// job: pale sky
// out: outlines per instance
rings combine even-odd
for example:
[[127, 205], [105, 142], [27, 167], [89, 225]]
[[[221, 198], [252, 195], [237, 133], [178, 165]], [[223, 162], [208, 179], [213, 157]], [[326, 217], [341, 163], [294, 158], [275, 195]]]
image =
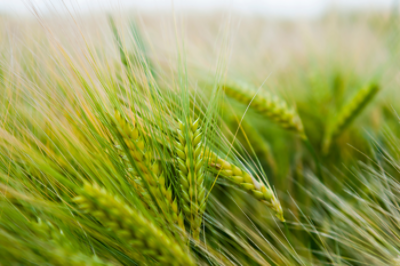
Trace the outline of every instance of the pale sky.
[[19, 15], [31, 13], [29, 5], [34, 5], [42, 14], [57, 10], [57, 12], [62, 12], [66, 10], [65, 6], [75, 11], [82, 12], [108, 10], [144, 9], [145, 10], [172, 10], [172, 6], [178, 10], [182, 9], [187, 10], [210, 11], [222, 8], [226, 10], [230, 10], [253, 14], [263, 14], [272, 16], [293, 17], [309, 17], [318, 16], [334, 6], [340, 9], [387, 9], [394, 5], [399, 0], [0, 0], [0, 12], [5, 12]]

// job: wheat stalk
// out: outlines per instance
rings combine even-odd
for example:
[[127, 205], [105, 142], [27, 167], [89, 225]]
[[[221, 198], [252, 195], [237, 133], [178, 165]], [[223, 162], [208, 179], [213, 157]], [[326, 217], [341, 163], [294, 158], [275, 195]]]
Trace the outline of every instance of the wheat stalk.
[[372, 100], [379, 90], [379, 86], [375, 84], [372, 84], [359, 90], [356, 95], [352, 98], [350, 102], [342, 108], [332, 123], [329, 124], [324, 137], [322, 150], [325, 154], [329, 152], [332, 140], [339, 136], [344, 130], [358, 115], [367, 105]]
[[202, 221], [202, 216], [206, 207], [206, 190], [204, 184], [203, 161], [201, 157], [201, 154], [203, 146], [201, 140], [202, 137], [199, 119], [193, 122], [189, 121], [183, 122], [179, 121], [179, 129], [177, 130], [178, 136], [176, 144], [177, 165], [179, 176], [182, 200], [181, 201], [183, 210], [190, 223], [193, 239], [198, 241], [200, 232], [200, 228]]
[[[178, 226], [183, 233], [185, 230], [183, 216], [179, 210], [177, 202], [174, 198], [170, 187], [166, 187], [165, 176], [158, 162], [153, 159], [152, 151], [146, 144], [142, 135], [135, 125], [131, 128], [126, 120], [122, 118], [120, 113], [116, 111], [115, 116], [119, 130], [128, 149], [132, 157], [135, 161], [135, 166], [139, 169], [130, 168], [130, 174], [134, 176], [133, 184], [147, 205], [153, 206], [151, 195], [155, 198], [159, 207], [164, 214], [167, 222]], [[147, 187], [143, 183], [141, 179], [137, 177], [139, 174], [149, 186], [150, 194], [145, 192], [144, 188]], [[126, 155], [122, 157], [129, 162], [129, 161]]]
[[259, 182], [252, 177], [251, 174], [239, 167], [219, 157], [213, 152], [209, 150], [203, 154], [203, 158], [207, 158], [209, 166], [214, 169], [218, 171], [218, 175], [222, 176], [235, 184], [252, 195], [258, 200], [262, 202], [272, 209], [277, 217], [282, 221], [285, 221], [280, 203], [274, 194], [271, 188]]
[[264, 92], [256, 95], [256, 91], [248, 85], [246, 84], [235, 82], [228, 82], [221, 85], [227, 95], [246, 105], [251, 103], [250, 107], [257, 111], [259, 113], [265, 116], [283, 128], [298, 133], [301, 137], [306, 138], [303, 126], [300, 118], [294, 109], [289, 108], [286, 102], [275, 95], [268, 92]]
[[132, 209], [118, 198], [107, 193], [107, 191], [96, 185], [85, 184], [82, 194], [74, 198], [74, 201], [84, 212], [93, 216], [107, 228], [113, 232], [123, 243], [130, 247], [136, 252], [143, 256], [151, 258], [165, 265], [194, 265], [191, 257], [182, 250], [181, 246], [166, 234], [151, 221], [147, 219], [140, 213], [136, 210]]

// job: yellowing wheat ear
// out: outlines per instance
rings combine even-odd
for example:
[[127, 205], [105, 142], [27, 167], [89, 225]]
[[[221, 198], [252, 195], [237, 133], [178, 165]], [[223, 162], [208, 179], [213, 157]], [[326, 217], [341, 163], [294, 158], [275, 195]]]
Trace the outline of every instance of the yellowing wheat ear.
[[233, 82], [228, 82], [221, 85], [227, 95], [246, 105], [251, 103], [250, 107], [285, 129], [298, 133], [301, 137], [305, 138], [304, 129], [300, 118], [294, 109], [288, 107], [286, 102], [275, 95], [268, 92], [263, 92], [256, 95], [256, 90], [248, 85], [243, 83]]
[[343, 107], [333, 121], [329, 124], [324, 137], [322, 151], [326, 154], [328, 153], [332, 140], [341, 134], [344, 130], [372, 100], [379, 90], [379, 86], [375, 84], [372, 84], [358, 91], [357, 93], [348, 104]]
[[147, 257], [155, 260], [163, 265], [194, 265], [191, 257], [182, 250], [181, 246], [166, 234], [151, 221], [145, 218], [142, 214], [126, 205], [123, 201], [116, 197], [111, 195], [105, 190], [96, 185], [92, 185], [86, 184], [80, 196], [74, 198], [74, 201], [82, 211], [94, 217], [105, 227], [114, 233], [121, 241], [125, 246], [131, 249], [133, 254], [137, 254], [133, 257], [142, 256]]
[[282, 221], [285, 221], [280, 203], [269, 186], [268, 187], [254, 179], [249, 172], [223, 159], [218, 157], [214, 152], [210, 151], [203, 152], [203, 158], [206, 159], [207, 157], [209, 167], [215, 169], [220, 176], [227, 179], [255, 197], [258, 200], [262, 202], [272, 209], [277, 217]]
[[179, 121], [179, 128], [177, 131], [176, 154], [177, 154], [176, 161], [178, 167], [180, 187], [181, 189], [181, 201], [184, 213], [190, 223], [193, 239], [198, 241], [200, 232], [200, 228], [202, 221], [202, 216], [206, 207], [206, 191], [204, 183], [203, 161], [201, 157], [201, 154], [203, 147], [201, 140], [202, 136], [201, 129], [199, 125], [200, 121], [197, 120], [193, 122], [189, 121], [183, 122]]

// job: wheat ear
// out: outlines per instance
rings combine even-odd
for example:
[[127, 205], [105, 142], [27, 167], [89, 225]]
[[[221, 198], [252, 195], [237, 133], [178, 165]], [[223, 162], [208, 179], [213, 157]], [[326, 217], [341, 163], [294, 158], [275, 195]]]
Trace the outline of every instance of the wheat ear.
[[90, 257], [86, 255], [72, 250], [72, 248], [66, 244], [68, 244], [68, 240], [62, 231], [56, 228], [51, 223], [47, 222], [46, 223], [39, 219], [37, 223], [33, 223], [32, 226], [35, 230], [39, 239], [47, 242], [51, 242], [51, 249], [46, 251], [44, 255], [49, 262], [54, 263], [54, 265], [63, 265], [92, 266], [111, 266], [112, 264], [103, 262], [101, 259], [95, 256]]
[[326, 131], [323, 143], [323, 153], [328, 154], [329, 150], [332, 140], [340, 135], [344, 130], [358, 115], [368, 104], [372, 100], [379, 90], [379, 86], [375, 84], [372, 84], [359, 90], [349, 103], [342, 108], [339, 113], [333, 121], [328, 127]]
[[213, 151], [208, 151], [203, 154], [203, 158], [207, 158], [209, 166], [214, 169], [218, 171], [218, 175], [222, 176], [235, 184], [252, 195], [258, 200], [262, 202], [272, 209], [277, 217], [282, 221], [285, 221], [280, 203], [274, 194], [271, 188], [264, 185], [253, 178], [250, 173], [223, 159], [218, 157]]
[[222, 87], [227, 95], [246, 105], [251, 103], [250, 107], [285, 129], [298, 133], [301, 137], [306, 138], [303, 126], [300, 118], [294, 109], [289, 108], [286, 102], [275, 95], [268, 92], [265, 92], [255, 95], [256, 91], [247, 84], [235, 82], [229, 82], [222, 85]]
[[203, 148], [201, 140], [202, 136], [200, 127], [199, 126], [199, 119], [194, 122], [183, 122], [179, 121], [179, 129], [177, 130], [178, 140], [176, 143], [176, 148], [177, 162], [182, 200], [182, 207], [185, 214], [190, 223], [193, 239], [198, 241], [200, 232], [200, 228], [202, 221], [202, 216], [206, 207], [206, 190], [204, 184], [203, 161], [201, 157], [202, 148]]
[[[149, 186], [150, 192], [156, 200], [159, 207], [164, 214], [167, 221], [179, 227], [183, 233], [185, 230], [183, 216], [179, 211], [177, 202], [173, 196], [171, 188], [166, 186], [165, 176], [158, 162], [153, 159], [152, 150], [147, 147], [145, 143], [144, 138], [140, 132], [136, 127], [130, 127], [126, 120], [122, 118], [120, 113], [116, 111], [115, 116], [119, 129], [124, 141], [127, 146], [131, 156], [135, 161], [136, 166], [140, 169], [131, 169], [130, 174], [139, 175], [138, 170], [141, 172], [142, 176]], [[144, 191], [145, 186], [137, 176], [133, 181], [135, 187], [145, 201], [147, 205], [153, 205], [152, 200], [150, 195]], [[124, 159], [129, 161], [127, 157], [123, 156]]]
[[147, 219], [140, 213], [136, 210], [132, 209], [118, 198], [107, 193], [107, 191], [96, 185], [85, 184], [82, 194], [74, 198], [74, 202], [78, 204], [79, 208], [85, 212], [93, 216], [107, 228], [113, 232], [123, 243], [135, 251], [144, 256], [153, 258], [160, 263], [166, 265], [194, 265], [190, 256], [183, 251], [180, 245], [167, 235], [151, 221]]

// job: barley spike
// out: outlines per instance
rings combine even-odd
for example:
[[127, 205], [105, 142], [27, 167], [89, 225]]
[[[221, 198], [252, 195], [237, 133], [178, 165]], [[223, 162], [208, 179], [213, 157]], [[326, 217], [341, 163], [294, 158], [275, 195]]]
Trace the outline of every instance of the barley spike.
[[179, 128], [177, 131], [178, 140], [176, 144], [176, 161], [178, 168], [182, 200], [181, 201], [184, 213], [191, 225], [192, 236], [194, 240], [198, 240], [202, 221], [202, 216], [205, 210], [206, 204], [206, 191], [204, 183], [203, 161], [201, 158], [201, 154], [203, 146], [201, 140], [202, 134], [199, 125], [199, 120], [192, 122], [191, 121], [183, 122], [179, 121]]
[[359, 90], [349, 103], [343, 107], [332, 123], [328, 125], [323, 142], [323, 146], [322, 150], [324, 154], [328, 154], [332, 140], [340, 135], [344, 130], [357, 116], [368, 104], [374, 97], [378, 92], [380, 88], [377, 84], [372, 84]]
[[218, 157], [213, 151], [208, 151], [203, 154], [203, 158], [208, 160], [208, 165], [212, 168], [218, 171], [219, 175], [227, 179], [252, 195], [258, 200], [262, 202], [272, 209], [277, 217], [282, 221], [285, 221], [280, 203], [274, 194], [272, 189], [259, 182], [252, 177], [250, 173], [223, 159]]
[[113, 232], [123, 243], [134, 251], [146, 257], [150, 257], [163, 265], [194, 265], [191, 257], [182, 250], [181, 246], [166, 234], [152, 222], [146, 218], [139, 212], [131, 208], [118, 198], [109, 194], [105, 189], [101, 189], [98, 185], [85, 184], [83, 191], [80, 196], [74, 198], [74, 201], [82, 211], [93, 216], [107, 228]]
[[[137, 167], [139, 168], [142, 177], [149, 186], [150, 192], [155, 198], [159, 207], [164, 214], [166, 221], [172, 225], [177, 226], [184, 234], [185, 230], [182, 214], [181, 216], [176, 200], [173, 198], [171, 188], [166, 188], [165, 176], [158, 162], [153, 159], [152, 150], [145, 144], [144, 137], [135, 125], [131, 128], [126, 120], [122, 118], [120, 113], [116, 110], [115, 114], [115, 118], [121, 134]], [[152, 212], [157, 212], [150, 194], [146, 192], [144, 188], [146, 187], [135, 169], [129, 168], [131, 176], [134, 176], [132, 183], [147, 206], [151, 206]], [[129, 161], [126, 157], [122, 157], [127, 161], [128, 167], [130, 166]]]
[[268, 92], [265, 92], [258, 94], [254, 97], [256, 91], [248, 85], [243, 83], [233, 82], [228, 82], [221, 85], [227, 95], [246, 105], [251, 103], [250, 107], [257, 111], [259, 113], [265, 116], [278, 125], [285, 129], [298, 133], [302, 138], [306, 138], [303, 126], [300, 118], [294, 109], [289, 108], [286, 102], [275, 95]]
[[103, 262], [101, 259], [95, 256], [90, 257], [74, 250], [67, 244], [69, 243], [62, 230], [57, 229], [54, 225], [49, 222], [44, 222], [40, 219], [38, 219], [38, 222], [32, 224], [32, 228], [36, 231], [38, 237], [42, 240], [47, 242], [51, 242], [51, 248], [43, 254], [49, 262], [50, 262], [54, 265], [63, 265], [92, 266], [111, 266], [111, 264]]

